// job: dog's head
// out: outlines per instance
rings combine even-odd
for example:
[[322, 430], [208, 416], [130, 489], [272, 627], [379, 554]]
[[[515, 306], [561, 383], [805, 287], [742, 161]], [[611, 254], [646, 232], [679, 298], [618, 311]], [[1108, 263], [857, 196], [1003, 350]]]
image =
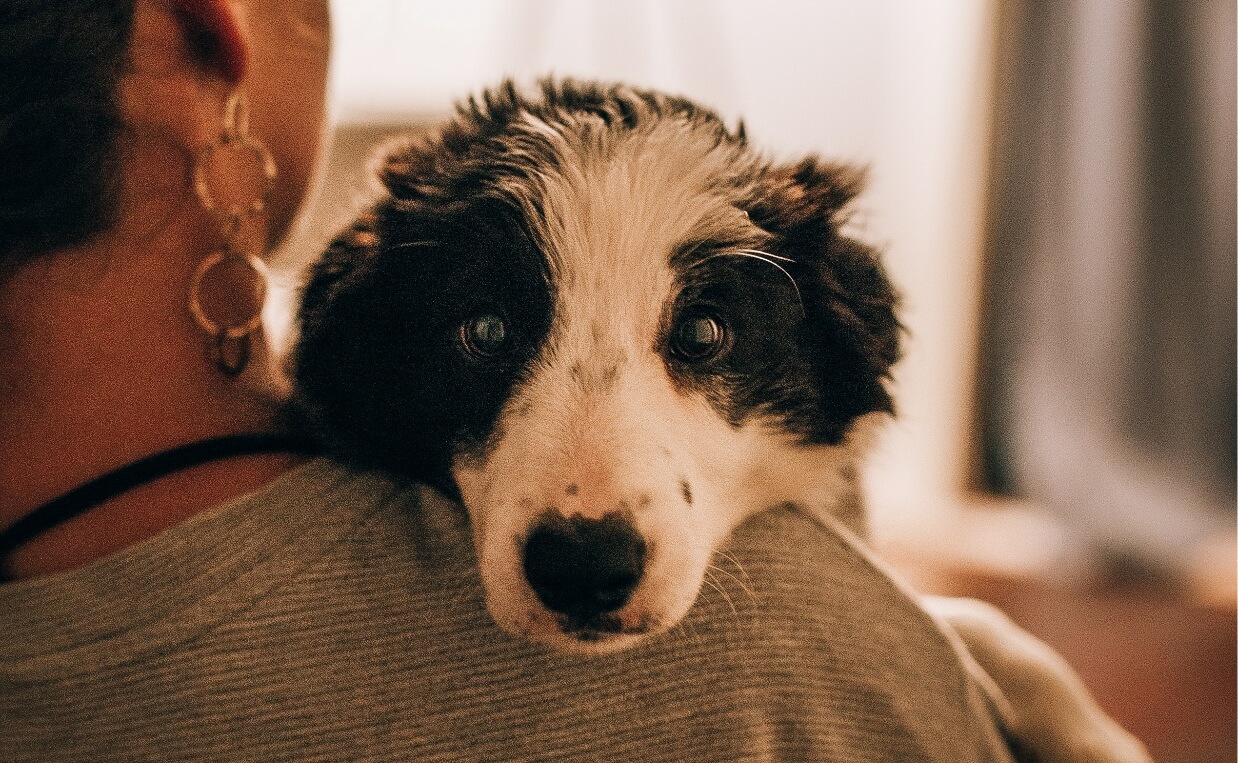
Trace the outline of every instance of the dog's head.
[[678, 623], [696, 598], [714, 550], [743, 517], [782, 502], [843, 514], [858, 512], [853, 472], [871, 421], [893, 411], [885, 382], [899, 349], [894, 294], [872, 250], [840, 233], [843, 213], [861, 182], [856, 172], [812, 159], [777, 165], [757, 154], [713, 113], [684, 100], [626, 87], [548, 81], [531, 97], [507, 84], [467, 103], [441, 131], [394, 145], [379, 172], [387, 194], [331, 245], [305, 288], [294, 368], [301, 396], [314, 420], [342, 456], [432, 484], [461, 499], [470, 516], [489, 609], [504, 629], [559, 647], [588, 651], [620, 646]]

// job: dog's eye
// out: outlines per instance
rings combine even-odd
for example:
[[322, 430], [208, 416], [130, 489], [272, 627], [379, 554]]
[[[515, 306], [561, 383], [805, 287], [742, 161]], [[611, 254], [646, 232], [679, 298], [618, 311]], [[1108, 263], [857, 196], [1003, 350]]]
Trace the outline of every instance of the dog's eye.
[[459, 339], [461, 345], [467, 353], [480, 358], [490, 358], [502, 354], [507, 346], [509, 332], [506, 320], [498, 314], [481, 314], [470, 318], [461, 324]]
[[716, 316], [706, 313], [691, 313], [679, 319], [672, 330], [670, 338], [670, 350], [678, 358], [685, 361], [698, 362], [712, 358], [724, 349], [727, 339], [726, 325]]

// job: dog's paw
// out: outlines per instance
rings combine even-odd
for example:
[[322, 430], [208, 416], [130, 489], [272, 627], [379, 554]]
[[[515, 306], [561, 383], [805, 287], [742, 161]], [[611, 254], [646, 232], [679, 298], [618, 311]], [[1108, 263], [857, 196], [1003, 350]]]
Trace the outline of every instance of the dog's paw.
[[1005, 724], [1021, 745], [1031, 751], [1038, 763], [1152, 763], [1144, 745], [1105, 714], [1064, 659], [1047, 645], [1025, 631], [992, 605], [971, 599], [926, 597], [921, 601], [926, 610], [957, 635], [975, 662], [1000, 695]]

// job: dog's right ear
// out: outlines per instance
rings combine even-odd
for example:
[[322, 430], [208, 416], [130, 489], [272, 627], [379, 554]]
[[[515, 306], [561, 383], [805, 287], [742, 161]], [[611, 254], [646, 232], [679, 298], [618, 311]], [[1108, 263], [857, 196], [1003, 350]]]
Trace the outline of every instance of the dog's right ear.
[[899, 359], [901, 327], [896, 316], [897, 296], [873, 248], [841, 233], [852, 203], [865, 184], [863, 172], [849, 166], [827, 163], [813, 157], [795, 163], [770, 167], [763, 175], [746, 210], [753, 222], [774, 236], [770, 250], [793, 261], [787, 264], [799, 289], [806, 319], [800, 344], [817, 377], [822, 400], [822, 428], [817, 437], [824, 442], [840, 441], [848, 425], [858, 416], [875, 411], [893, 413], [894, 405], [887, 387], [892, 366]]
[[291, 375], [296, 384], [295, 406], [297, 414], [306, 419], [303, 423], [330, 441], [336, 441], [328, 412], [339, 405], [347, 405], [350, 399], [350, 375], [358, 372], [355, 360], [339, 350], [356, 344], [347, 337], [368, 329], [355, 314], [370, 264], [377, 255], [379, 246], [375, 214], [371, 211], [361, 215], [332, 241], [324, 253], [311, 267], [301, 291], [297, 316], [298, 337], [289, 358]]
[[414, 417], [424, 411], [414, 407], [407, 379], [428, 378], [419, 362], [433, 364], [436, 356], [425, 346], [426, 336], [408, 328], [425, 326], [416, 267], [392, 267], [394, 259], [416, 260], [425, 250], [418, 248], [398, 249], [404, 257], [389, 256], [390, 200], [385, 198], [341, 232], [311, 269], [303, 289], [298, 313], [299, 335], [290, 355], [290, 371], [295, 384], [291, 410], [300, 425], [325, 444], [332, 456], [368, 469], [376, 467], [427, 482], [450, 496], [455, 489], [450, 477], [450, 433]]

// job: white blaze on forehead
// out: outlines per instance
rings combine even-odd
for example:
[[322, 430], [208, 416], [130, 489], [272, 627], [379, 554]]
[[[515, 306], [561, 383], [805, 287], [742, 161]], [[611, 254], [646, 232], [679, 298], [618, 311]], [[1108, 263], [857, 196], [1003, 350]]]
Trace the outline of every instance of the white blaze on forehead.
[[572, 124], [552, 125], [526, 113], [518, 124], [532, 138], [551, 142], [559, 161], [552, 167], [541, 166], [533, 178], [509, 181], [505, 190], [520, 200], [535, 238], [547, 259], [556, 294], [556, 314], [548, 349], [558, 359], [590, 357], [613, 362], [618, 352], [649, 349], [676, 283], [669, 258], [683, 242], [710, 239], [741, 242], [760, 237], [761, 233], [733, 203], [739, 190], [729, 182], [752, 161], [742, 149], [718, 140], [713, 130], [680, 118], [658, 120], [646, 127], [622, 131], [603, 129], [599, 119], [585, 114]]

